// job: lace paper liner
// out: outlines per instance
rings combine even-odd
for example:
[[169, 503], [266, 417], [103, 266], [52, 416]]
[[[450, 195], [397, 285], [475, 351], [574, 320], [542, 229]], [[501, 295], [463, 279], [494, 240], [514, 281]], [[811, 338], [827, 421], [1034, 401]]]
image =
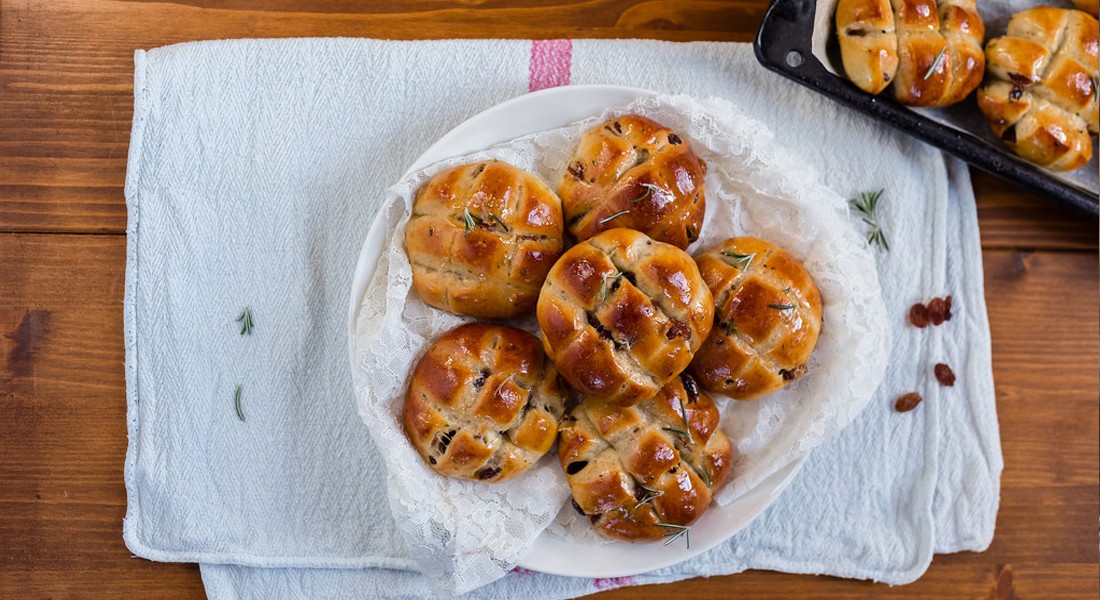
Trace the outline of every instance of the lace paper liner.
[[[723, 506], [840, 432], [865, 407], [883, 376], [891, 342], [874, 260], [863, 238], [852, 228], [845, 200], [818, 182], [803, 164], [780, 147], [768, 129], [726, 101], [666, 95], [650, 97], [564, 127], [532, 134], [469, 155], [443, 161], [406, 177], [389, 189], [379, 219], [385, 219], [386, 240], [359, 308], [352, 342], [352, 370], [360, 413], [385, 458], [390, 508], [420, 568], [439, 590], [461, 594], [506, 575], [541, 531], [590, 544], [608, 543], [568, 506], [568, 487], [553, 450], [529, 471], [512, 481], [490, 485], [442, 477], [430, 470], [408, 442], [401, 427], [401, 409], [411, 370], [430, 342], [445, 331], [470, 320], [428, 307], [411, 289], [411, 271], [402, 240], [415, 191], [433, 174], [465, 162], [499, 159], [537, 174], [555, 188], [581, 134], [600, 121], [627, 113], [643, 114], [677, 131], [706, 163], [707, 212], [699, 241], [687, 249], [692, 254], [734, 235], [752, 235], [776, 243], [800, 258], [813, 277], [823, 296], [823, 327], [806, 375], [781, 391], [757, 401], [739, 402], [712, 394], [723, 415], [723, 428], [735, 445], [732, 480], [714, 494], [717, 503]], [[539, 334], [534, 318], [509, 323]]]

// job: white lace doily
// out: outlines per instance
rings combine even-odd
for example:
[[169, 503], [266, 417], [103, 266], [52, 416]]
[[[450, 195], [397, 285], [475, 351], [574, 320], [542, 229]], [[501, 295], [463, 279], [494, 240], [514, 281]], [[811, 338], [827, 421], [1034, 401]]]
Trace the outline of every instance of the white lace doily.
[[[874, 262], [865, 242], [852, 228], [845, 200], [807, 175], [799, 160], [782, 150], [766, 127], [719, 99], [698, 100], [683, 96], [654, 96], [572, 125], [527, 136], [472, 154], [438, 163], [391, 186], [380, 216], [389, 232], [358, 313], [352, 344], [352, 371], [360, 412], [385, 458], [391, 510], [424, 574], [441, 590], [460, 594], [503, 576], [568, 501], [568, 487], [554, 456], [545, 457], [526, 474], [506, 483], [489, 485], [441, 477], [426, 467], [403, 434], [400, 415], [405, 389], [413, 366], [434, 337], [467, 320], [426, 306], [411, 289], [411, 272], [402, 237], [416, 189], [433, 174], [461, 163], [494, 158], [538, 174], [555, 189], [580, 135], [600, 120], [632, 112], [646, 115], [678, 132], [709, 166], [706, 178], [707, 212], [699, 241], [687, 249], [691, 254], [734, 235], [752, 235], [776, 243], [800, 258], [817, 283], [823, 299], [823, 327], [806, 376], [779, 392], [757, 401], [739, 402], [712, 395], [723, 414], [723, 427], [735, 445], [732, 480], [714, 496], [722, 506], [838, 433], [863, 409], [883, 376], [891, 343]], [[583, 536], [585, 542], [603, 543], [602, 538], [569, 524], [571, 511], [563, 510], [554, 535]], [[533, 318], [513, 324], [538, 334]]]

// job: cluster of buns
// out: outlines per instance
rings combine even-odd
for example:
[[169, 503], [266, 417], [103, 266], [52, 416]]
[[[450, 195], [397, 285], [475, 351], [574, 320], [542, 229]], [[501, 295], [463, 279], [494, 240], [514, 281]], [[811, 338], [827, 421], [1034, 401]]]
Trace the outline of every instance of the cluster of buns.
[[[821, 325], [821, 299], [811, 278], [794, 257], [765, 241], [734, 237], [693, 259], [684, 249], [699, 237], [705, 212], [704, 181], [706, 166], [681, 136], [644, 116], [625, 115], [594, 127], [584, 135], [563, 173], [558, 196], [534, 175], [498, 161], [458, 166], [435, 175], [417, 193], [405, 238], [416, 292], [427, 304], [462, 315], [506, 320], [535, 310], [542, 339], [505, 325], [467, 323], [435, 340], [413, 371], [404, 406], [404, 425], [411, 443], [430, 467], [442, 475], [489, 482], [503, 481], [525, 471], [558, 440], [558, 455], [572, 492], [574, 506], [605, 536], [630, 541], [661, 539], [690, 525], [708, 508], [714, 491], [731, 476], [732, 444], [718, 426], [719, 410], [703, 390], [747, 400], [775, 391], [804, 373]], [[576, 243], [563, 253], [566, 232]]]
[[875, 95], [892, 86], [894, 95], [901, 104], [924, 107], [944, 107], [961, 101], [978, 87], [977, 102], [995, 134], [1021, 157], [1054, 171], [1078, 169], [1092, 158], [1092, 136], [1097, 134], [1098, 91], [1097, 68], [1097, 0], [1074, 0], [1081, 11], [1041, 6], [1017, 13], [1011, 18], [1004, 36], [992, 39], [983, 47], [984, 25], [973, 0], [838, 0], [834, 17], [845, 75], [858, 87]]

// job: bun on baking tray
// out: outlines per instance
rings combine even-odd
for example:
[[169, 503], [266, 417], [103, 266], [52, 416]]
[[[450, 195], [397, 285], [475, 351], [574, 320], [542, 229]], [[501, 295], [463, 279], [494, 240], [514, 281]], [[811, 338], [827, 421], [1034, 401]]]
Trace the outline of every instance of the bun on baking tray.
[[754, 399], [778, 390], [805, 374], [807, 362], [817, 342], [822, 322], [822, 301], [818, 290], [809, 274], [797, 259], [781, 248], [763, 240], [749, 237], [730, 238], [697, 257], [701, 274], [715, 297], [715, 325], [689, 367], [704, 389], [740, 400]]
[[481, 318], [509, 318], [529, 313], [534, 307], [546, 273], [561, 254], [563, 230], [560, 199], [536, 176], [504, 162], [490, 161], [458, 166], [436, 174], [417, 191], [407, 228], [405, 239], [413, 277], [413, 286], [421, 298], [431, 306], [455, 313]]
[[600, 124], [584, 134], [569, 163], [559, 188], [568, 231], [580, 242], [602, 231], [622, 227], [639, 230], [652, 238], [684, 249], [698, 238], [705, 212], [704, 178], [706, 165], [679, 135], [651, 119], [635, 114], [627, 114]]
[[844, 70], [848, 78], [858, 87], [872, 94], [878, 94], [891, 85], [898, 101], [906, 105], [926, 107], [943, 107], [962, 101], [981, 82], [985, 64], [983, 49], [984, 25], [973, 0], [895, 0], [892, 5], [890, 0], [838, 0], [835, 14], [836, 28]]
[[619, 405], [632, 405], [650, 397], [685, 368], [709, 332], [713, 316], [713, 299], [692, 258], [677, 247], [653, 240], [642, 233], [628, 229], [610, 229], [570, 248], [550, 271], [539, 298], [536, 312], [546, 351], [562, 377], [583, 395]]
[[556, 438], [559, 421], [564, 411], [563, 390], [559, 385], [554, 367], [545, 357], [538, 339], [530, 333], [510, 327], [472, 322], [450, 330], [433, 343], [415, 367], [403, 406], [403, 420], [406, 433], [413, 446], [429, 466], [440, 474], [458, 478], [492, 482], [505, 481], [525, 471], [550, 449]]
[[1005, 144], [1022, 157], [1041, 166], [1060, 171], [1075, 169], [1087, 163], [1092, 157], [1092, 135], [1097, 134], [1098, 118], [1097, 82], [1098, 64], [1098, 20], [1082, 11], [1042, 6], [1017, 13], [1009, 20], [1005, 36], [990, 40], [986, 47], [988, 70], [986, 79], [978, 93], [978, 104], [994, 132]]
[[712, 401], [700, 391], [690, 375], [684, 373], [665, 384], [656, 395], [632, 407], [618, 407], [596, 400], [586, 400], [575, 406], [562, 422], [558, 451], [560, 462], [570, 486], [575, 509], [587, 516], [600, 534], [616, 539], [630, 541], [656, 540], [674, 534], [701, 516], [710, 504], [713, 491], [719, 488], [729, 476], [732, 456], [731, 442], [718, 427], [719, 413]]

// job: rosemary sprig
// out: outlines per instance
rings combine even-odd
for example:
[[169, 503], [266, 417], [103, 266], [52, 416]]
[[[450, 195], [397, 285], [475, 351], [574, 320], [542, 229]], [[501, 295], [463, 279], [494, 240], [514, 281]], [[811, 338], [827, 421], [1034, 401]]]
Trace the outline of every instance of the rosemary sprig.
[[234, 400], [236, 413], [240, 421], [245, 422], [245, 417], [242, 409], [241, 400], [241, 395], [242, 385], [238, 384], [235, 389], [234, 396]]
[[679, 429], [668, 427], [662, 427], [661, 429], [668, 432], [675, 433], [680, 435], [689, 436], [690, 434], [686, 431]]
[[603, 303], [607, 298], [614, 283], [623, 277], [623, 272], [617, 271], [613, 274], [604, 274], [602, 277], [602, 281], [598, 292], [601, 297], [600, 303]]
[[683, 398], [679, 398], [680, 412], [685, 426], [688, 445], [692, 445], [693, 441], [691, 433], [691, 427], [687, 416], [685, 404]]
[[637, 341], [637, 333], [635, 332], [631, 334], [630, 338], [621, 340], [619, 343], [625, 346], [629, 351], [632, 347]]
[[252, 315], [250, 307], [246, 307], [235, 321], [242, 324], [241, 335], [250, 335], [254, 327]]
[[863, 192], [856, 198], [849, 199], [849, 206], [863, 217], [862, 220], [871, 228], [868, 234], [867, 244], [875, 244], [882, 250], [890, 251], [890, 249], [878, 219], [877, 208], [884, 190], [873, 192]]
[[681, 525], [672, 524], [657, 522], [657, 526], [672, 529], [662, 536], [668, 538], [663, 545], [667, 546], [677, 539], [681, 537], [685, 538], [686, 548], [690, 550], [690, 544], [689, 527]]
[[712, 488], [712, 481], [709, 473], [705, 467], [698, 470], [700, 477], [708, 488]]
[[515, 374], [514, 372], [499, 384], [494, 394], [498, 396], [500, 395], [500, 391], [503, 389], [504, 385], [510, 381], [514, 381]]
[[946, 44], [940, 51], [937, 55], [934, 61], [930, 67], [924, 75], [923, 79], [928, 80], [936, 71], [942, 62], [944, 58], [947, 48]]
[[756, 253], [742, 254], [734, 252], [721, 252], [720, 255], [733, 259], [732, 261], [724, 261], [728, 264], [743, 271], [747, 271], [753, 260], [756, 256]]
[[785, 304], [768, 304], [769, 308], [780, 310], [787, 310], [795, 308], [795, 305]]
[[602, 225], [607, 223], [623, 215], [631, 212], [628, 208], [627, 210], [623, 210], [613, 214], [609, 216], [599, 220], [598, 223]]
[[500, 217], [494, 213], [490, 213], [490, 218], [497, 222], [504, 230], [506, 232], [510, 231], [508, 227]]
[[464, 208], [465, 235], [468, 235], [470, 231], [483, 222], [482, 218], [470, 212], [468, 208]]
[[635, 510], [644, 504], [650, 502], [664, 494], [664, 490], [660, 491], [650, 489], [640, 484], [637, 485], [646, 491], [646, 495], [636, 504], [634, 506], [632, 510]]
[[646, 188], [646, 192], [641, 196], [629, 201], [629, 204], [635, 204], [643, 201], [651, 195], [654, 190], [659, 189], [659, 186], [649, 183], [642, 183], [641, 185]]

